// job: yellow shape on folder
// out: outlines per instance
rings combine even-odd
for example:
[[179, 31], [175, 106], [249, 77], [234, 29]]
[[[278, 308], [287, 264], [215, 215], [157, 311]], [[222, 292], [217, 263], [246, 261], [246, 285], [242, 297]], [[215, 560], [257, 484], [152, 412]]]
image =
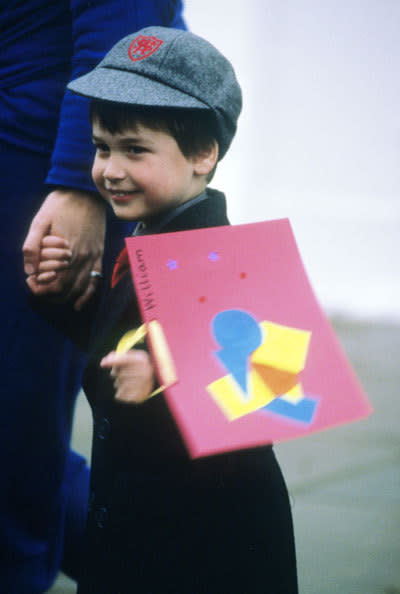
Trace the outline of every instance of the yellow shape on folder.
[[264, 321], [260, 323], [264, 334], [263, 344], [254, 351], [251, 356], [251, 363], [259, 365], [263, 365], [286, 371], [290, 373], [297, 374], [304, 369], [311, 333], [307, 331], [276, 324], [271, 322]]
[[249, 392], [250, 396], [245, 395], [231, 375], [227, 375], [215, 381], [207, 386], [207, 390], [219, 406], [230, 421], [234, 420], [261, 408], [271, 402], [276, 396], [272, 390], [265, 384], [255, 369], [249, 371]]
[[292, 389], [288, 391], [284, 394], [280, 396], [281, 399], [291, 403], [292, 404], [297, 404], [304, 398], [304, 394], [301, 383], [297, 383]]

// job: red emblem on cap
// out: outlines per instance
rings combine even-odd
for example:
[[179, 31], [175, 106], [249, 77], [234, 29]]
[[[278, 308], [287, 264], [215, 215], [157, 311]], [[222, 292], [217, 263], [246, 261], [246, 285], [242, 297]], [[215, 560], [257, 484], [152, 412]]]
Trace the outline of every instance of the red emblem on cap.
[[129, 58], [133, 61], [138, 61], [146, 58], [153, 54], [162, 44], [164, 41], [159, 39], [154, 36], [148, 36], [140, 35], [136, 37], [130, 45], [128, 51]]

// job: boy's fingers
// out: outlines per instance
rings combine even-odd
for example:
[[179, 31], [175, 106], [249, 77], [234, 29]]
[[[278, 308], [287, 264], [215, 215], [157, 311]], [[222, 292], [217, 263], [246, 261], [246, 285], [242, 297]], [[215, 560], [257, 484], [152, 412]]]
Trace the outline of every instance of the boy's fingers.
[[112, 377], [115, 377], [116, 371], [121, 369], [125, 365], [132, 364], [131, 358], [127, 358], [126, 354], [119, 354], [112, 352], [105, 357], [101, 360], [100, 365], [103, 368], [107, 368], [111, 369], [111, 373]]
[[44, 260], [46, 261], [41, 261], [39, 265], [38, 272], [39, 275], [44, 272], [62, 270], [69, 267], [70, 263], [70, 261], [66, 260]]
[[51, 247], [47, 248], [42, 248], [40, 256], [41, 260], [59, 260], [68, 261], [72, 258], [72, 254], [71, 250]]
[[129, 403], [134, 404], [139, 404], [144, 401], [148, 399], [148, 394], [133, 395], [131, 387], [125, 387], [127, 386], [119, 387], [115, 386], [116, 390], [115, 399], [121, 402]]
[[44, 282], [38, 283], [36, 275], [31, 275], [26, 278], [26, 282], [31, 292], [37, 297], [53, 297], [57, 293], [52, 283], [54, 279], [50, 279], [47, 283]]
[[124, 353], [116, 353], [114, 350], [104, 357], [100, 363], [102, 368], [110, 368], [110, 374], [114, 381], [115, 393], [115, 399], [122, 402], [138, 404], [148, 399], [154, 387], [155, 378], [153, 366], [149, 354], [145, 351], [138, 349], [134, 349]]
[[36, 275], [36, 281], [38, 285], [45, 284], [47, 284], [51, 282], [55, 279], [57, 275], [56, 271], [52, 270], [48, 270], [50, 271], [40, 273], [40, 274]]
[[115, 378], [117, 382], [128, 379], [132, 379], [143, 371], [143, 364], [147, 365], [151, 365], [148, 353], [141, 350], [134, 349], [124, 353], [116, 353], [114, 350], [101, 360], [100, 365], [103, 368], [109, 368], [111, 377]]
[[100, 362], [100, 366], [103, 368], [108, 368], [112, 367], [113, 364], [115, 359], [115, 355], [116, 355], [115, 351], [111, 351], [109, 354], [104, 357], [103, 358]]
[[114, 366], [118, 367], [133, 366], [136, 364], [134, 363], [140, 364], [148, 361], [149, 356], [147, 352], [139, 349], [133, 349], [125, 353], [117, 353], [114, 351], [112, 351], [102, 359], [100, 363], [101, 367], [110, 367]]
[[65, 239], [64, 238], [52, 235], [47, 235], [42, 239], [41, 246], [42, 248], [46, 248], [51, 247], [65, 249], [70, 249], [69, 242]]

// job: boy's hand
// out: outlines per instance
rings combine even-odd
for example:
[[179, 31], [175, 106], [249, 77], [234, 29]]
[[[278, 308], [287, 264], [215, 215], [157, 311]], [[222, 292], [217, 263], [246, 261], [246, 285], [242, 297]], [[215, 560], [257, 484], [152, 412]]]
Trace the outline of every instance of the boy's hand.
[[111, 368], [111, 375], [114, 379], [114, 384], [116, 391], [115, 398], [121, 402], [138, 404], [143, 402], [148, 399], [154, 389], [155, 381], [155, 371], [149, 353], [143, 350], [133, 349], [123, 354], [117, 354], [113, 351], [103, 358], [100, 364], [101, 368]]
[[61, 271], [69, 267], [71, 263], [72, 252], [69, 248], [68, 242], [63, 238], [52, 235], [47, 235], [42, 239], [40, 247], [40, 260], [38, 266], [38, 270], [37, 274], [30, 275], [27, 279], [27, 283], [32, 292], [39, 296], [49, 295], [53, 294], [52, 290], [49, 290], [48, 285], [54, 281], [57, 276], [57, 272]]
[[69, 243], [63, 238], [52, 235], [48, 235], [43, 238], [41, 244], [40, 258], [38, 272], [36, 279], [39, 284], [45, 284], [49, 282], [57, 276], [57, 271], [59, 271], [69, 267], [71, 262], [72, 252], [69, 247]]

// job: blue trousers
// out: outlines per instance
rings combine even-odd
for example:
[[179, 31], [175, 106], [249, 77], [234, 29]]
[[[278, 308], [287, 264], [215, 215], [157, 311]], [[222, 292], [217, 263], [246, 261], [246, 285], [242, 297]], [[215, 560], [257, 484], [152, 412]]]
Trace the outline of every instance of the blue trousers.
[[[2, 291], [0, 313], [0, 346], [2, 370], [0, 392], [0, 591], [9, 594], [34, 594], [45, 591], [51, 585], [64, 555], [63, 569], [75, 577], [78, 570], [85, 523], [88, 492], [89, 472], [85, 460], [70, 450], [71, 430], [76, 396], [80, 386], [85, 357], [71, 342], [32, 312], [28, 305], [21, 249], [31, 220], [48, 191], [43, 185], [49, 166], [48, 157], [32, 153], [0, 142], [0, 175], [2, 190], [0, 209], [1, 230], [0, 243]], [[108, 245], [108, 267], [121, 246], [128, 227], [119, 223], [118, 232], [114, 229]]]

